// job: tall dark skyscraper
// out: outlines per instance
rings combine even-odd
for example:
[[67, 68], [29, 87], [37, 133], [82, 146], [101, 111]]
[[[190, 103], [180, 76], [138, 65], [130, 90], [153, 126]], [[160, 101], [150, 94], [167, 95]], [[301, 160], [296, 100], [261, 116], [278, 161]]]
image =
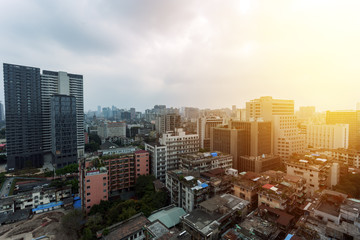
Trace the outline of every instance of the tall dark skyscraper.
[[77, 163], [77, 136], [76, 113], [76, 99], [74, 96], [60, 95], [54, 95], [51, 99], [51, 126], [52, 152], [56, 166], [59, 168], [67, 165], [73, 163]]
[[38, 68], [23, 66], [8, 64], [4, 63], [3, 67], [4, 77], [5, 104], [6, 112], [6, 129], [8, 170], [20, 169], [29, 166], [40, 167], [43, 165], [42, 142], [42, 131], [41, 92], [40, 69]]
[[44, 70], [40, 75], [40, 69], [31, 67], [21, 66], [4, 63], [5, 108], [10, 110], [6, 112], [6, 131], [8, 158], [8, 170], [20, 169], [28, 166], [41, 167], [44, 161], [50, 161], [58, 167], [62, 167], [70, 163], [76, 162], [78, 158], [83, 156], [84, 152], [83, 103], [83, 75], [69, 74], [65, 72], [57, 72]]

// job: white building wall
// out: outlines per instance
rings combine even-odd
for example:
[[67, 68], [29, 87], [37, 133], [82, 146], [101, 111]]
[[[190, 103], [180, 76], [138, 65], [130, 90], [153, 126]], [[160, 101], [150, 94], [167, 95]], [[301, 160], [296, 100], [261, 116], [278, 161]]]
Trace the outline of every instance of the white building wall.
[[348, 149], [349, 133], [349, 124], [336, 124], [332, 125], [328, 124], [324, 124], [322, 125], [307, 125], [306, 144], [316, 148], [335, 149], [341, 148]]

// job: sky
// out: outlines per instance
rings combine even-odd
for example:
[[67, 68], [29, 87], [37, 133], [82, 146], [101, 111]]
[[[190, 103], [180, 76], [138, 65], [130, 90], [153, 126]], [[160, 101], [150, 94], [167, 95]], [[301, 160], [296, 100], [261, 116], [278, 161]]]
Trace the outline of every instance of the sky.
[[[360, 100], [360, 13], [360, 1], [306, 0], [239, 0], [235, 1], [153, 0], [106, 1], [92, 0], [26, 0], [0, 0], [0, 62], [38, 67], [42, 69], [82, 74], [84, 78], [84, 94], [85, 110], [114, 105], [120, 108], [134, 107], [141, 111], [152, 107], [156, 104], [165, 104], [170, 107], [189, 106], [203, 108], [220, 108], [233, 106], [244, 107], [246, 101], [264, 96], [295, 100], [295, 106], [316, 106], [318, 111], [330, 110], [353, 109]], [[0, 81], [0, 99], [3, 99], [3, 81]]]

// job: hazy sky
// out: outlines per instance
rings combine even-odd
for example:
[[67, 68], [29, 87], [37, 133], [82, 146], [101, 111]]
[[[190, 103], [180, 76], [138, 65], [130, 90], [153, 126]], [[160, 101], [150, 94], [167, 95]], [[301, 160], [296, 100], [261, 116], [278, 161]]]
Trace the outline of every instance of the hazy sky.
[[[0, 61], [38, 67], [42, 69], [84, 74], [84, 91], [85, 109], [96, 109], [97, 105], [106, 106], [114, 105], [123, 108], [135, 107], [141, 111], [158, 103], [176, 107], [187, 106], [216, 108], [229, 107], [234, 104], [242, 107], [246, 101], [263, 96], [286, 99], [294, 99], [297, 106], [315, 105], [319, 110], [354, 109], [356, 102], [360, 102], [360, 1], [271, 0], [209, 1], [144, 0], [112, 1], [82, 0], [40, 1], [0, 0]], [[1, 81], [0, 99], [3, 99], [3, 81]]]

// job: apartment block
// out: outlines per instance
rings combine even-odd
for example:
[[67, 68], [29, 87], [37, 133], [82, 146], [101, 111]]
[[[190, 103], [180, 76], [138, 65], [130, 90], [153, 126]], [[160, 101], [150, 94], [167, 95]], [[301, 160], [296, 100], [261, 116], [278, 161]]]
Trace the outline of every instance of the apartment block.
[[79, 169], [80, 174], [79, 177], [79, 183], [82, 209], [89, 212], [92, 206], [100, 203], [101, 200], [106, 201], [108, 200], [108, 170], [104, 167], [97, 168], [93, 166], [91, 161], [87, 161], [83, 158], [80, 162]]
[[141, 175], [148, 175], [150, 167], [149, 164], [149, 153], [144, 150], [138, 150], [131, 153], [126, 154], [112, 155], [101, 156], [101, 161], [104, 163], [108, 170], [108, 187], [110, 194], [114, 194], [122, 192], [131, 190], [134, 186], [137, 178]]
[[177, 169], [179, 168], [180, 155], [192, 153], [195, 153], [199, 151], [199, 136], [196, 134], [187, 134], [180, 128], [174, 131], [170, 131], [166, 133], [162, 134], [162, 136], [159, 140], [160, 145], [166, 146], [167, 154], [167, 159], [166, 167], [167, 171]]
[[306, 130], [306, 146], [310, 146], [314, 148], [336, 149], [340, 148], [347, 149], [349, 145], [349, 124], [325, 124], [323, 125], [307, 125]]
[[183, 208], [186, 212], [190, 212], [194, 210], [198, 205], [200, 203], [210, 197], [210, 188], [206, 180], [200, 178], [199, 173], [193, 172], [187, 172], [179, 170], [174, 170], [172, 171], [167, 171], [166, 176], [166, 187], [169, 192], [170, 196], [171, 202], [177, 206]]
[[332, 187], [339, 183], [340, 175], [340, 165], [335, 162], [330, 162], [326, 159], [318, 157], [315, 153], [315, 155], [307, 155], [297, 158], [291, 159], [285, 162], [287, 175], [288, 174], [303, 177], [306, 181], [307, 194], [312, 196], [316, 191], [321, 190]]
[[197, 171], [202, 172], [220, 168], [223, 169], [227, 169], [232, 168], [233, 160], [233, 156], [229, 154], [224, 154], [220, 152], [213, 152], [211, 153], [197, 153], [181, 155], [180, 158], [180, 169], [186, 171]]
[[323, 150], [319, 150], [318, 153], [326, 155], [328, 157], [345, 164], [349, 166], [350, 167], [356, 168], [360, 168], [360, 154], [359, 152], [355, 150], [343, 149], [333, 149], [329, 150], [325, 149]]
[[97, 127], [98, 129], [98, 134], [101, 138], [105, 139], [115, 137], [126, 137], [126, 123], [124, 122], [110, 122], [106, 121], [102, 123]]
[[152, 174], [158, 179], [162, 182], [165, 183], [166, 173], [167, 167], [166, 162], [167, 164], [167, 147], [165, 146], [160, 145], [156, 143], [145, 143], [145, 150], [149, 152], [151, 165], [151, 174]]
[[167, 133], [165, 132], [171, 131], [175, 131], [176, 128], [180, 128], [181, 126], [181, 119], [180, 115], [176, 114], [161, 114], [156, 117], [155, 125], [156, 131], [160, 134]]
[[269, 96], [264, 96], [266, 97], [260, 97], [259, 99], [255, 99], [250, 101], [246, 103], [246, 117], [248, 121], [252, 119], [262, 119], [265, 121], [272, 121], [272, 116], [277, 115], [294, 115], [294, 102], [293, 100], [289, 100], [273, 99], [273, 98]]
[[305, 146], [305, 135], [299, 133], [299, 130], [297, 126], [297, 120], [296, 116], [292, 115], [280, 115], [276, 116], [273, 116], [274, 146], [274, 154], [280, 156], [283, 161], [289, 159], [292, 154], [297, 153], [303, 153]]

